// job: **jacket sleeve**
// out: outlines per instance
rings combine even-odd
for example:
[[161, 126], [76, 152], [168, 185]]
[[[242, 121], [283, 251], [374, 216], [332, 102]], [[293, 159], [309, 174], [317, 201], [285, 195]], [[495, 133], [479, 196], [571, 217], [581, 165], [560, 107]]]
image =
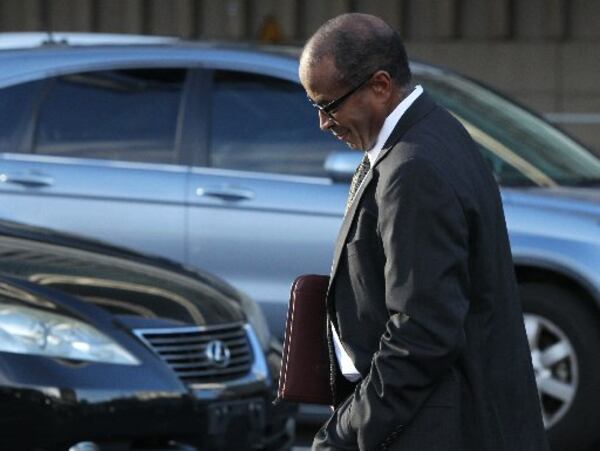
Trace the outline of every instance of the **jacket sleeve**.
[[356, 389], [349, 402], [342, 404], [336, 413], [335, 425], [326, 424], [335, 435], [328, 435], [328, 440], [344, 443], [354, 442], [354, 449], [367, 450], [379, 449], [384, 443], [392, 441], [415, 416], [455, 361], [465, 340], [463, 325], [468, 309], [469, 272], [468, 267], [468, 225], [463, 209], [452, 187], [432, 164], [422, 159], [414, 158], [404, 162], [389, 173], [381, 176], [376, 193], [378, 208], [378, 228], [385, 256], [385, 302], [390, 316], [367, 375]]

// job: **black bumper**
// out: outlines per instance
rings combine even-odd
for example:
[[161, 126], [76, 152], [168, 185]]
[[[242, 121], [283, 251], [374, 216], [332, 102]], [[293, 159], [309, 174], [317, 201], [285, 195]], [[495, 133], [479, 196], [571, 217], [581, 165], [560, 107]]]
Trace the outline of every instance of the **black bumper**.
[[173, 392], [116, 392], [92, 390], [76, 392], [69, 389], [45, 388], [4, 388], [0, 389], [0, 402], [2, 406], [0, 418], [0, 449], [21, 450], [65, 450], [79, 442], [92, 442], [98, 444], [100, 450], [187, 449], [174, 447], [174, 443], [185, 444], [199, 450], [275, 450], [288, 449], [293, 439], [293, 424], [289, 418], [293, 411], [270, 404], [270, 393], [257, 396], [201, 400], [189, 393]]

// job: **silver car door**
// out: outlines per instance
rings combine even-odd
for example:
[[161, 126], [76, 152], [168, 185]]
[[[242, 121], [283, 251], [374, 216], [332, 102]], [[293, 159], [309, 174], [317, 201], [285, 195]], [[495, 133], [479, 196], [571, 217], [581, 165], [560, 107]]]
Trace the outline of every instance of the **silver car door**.
[[[19, 144], [2, 148], [0, 172], [0, 213], [3, 218], [70, 232], [182, 260], [184, 254], [183, 245], [185, 180], [189, 169], [180, 163], [177, 145], [182, 101], [186, 75], [186, 69], [137, 69], [76, 73], [47, 80], [37, 107], [32, 111], [30, 124]], [[0, 98], [10, 98], [10, 91], [19, 87], [9, 87], [0, 90]]]

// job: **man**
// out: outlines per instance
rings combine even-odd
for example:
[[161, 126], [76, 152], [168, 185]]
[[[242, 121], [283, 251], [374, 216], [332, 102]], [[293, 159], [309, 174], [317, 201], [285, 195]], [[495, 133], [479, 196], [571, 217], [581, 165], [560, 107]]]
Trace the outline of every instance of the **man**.
[[309, 39], [300, 59], [300, 80], [318, 113], [321, 129], [331, 132], [353, 149], [367, 151], [352, 183], [347, 210], [336, 245], [328, 295], [328, 327], [335, 411], [314, 439], [313, 450], [414, 450], [535, 451], [547, 448], [514, 275], [506, 228], [497, 184], [468, 133], [448, 112], [435, 104], [419, 85], [413, 89], [406, 54], [398, 34], [381, 19], [363, 14], [346, 14], [328, 21]]

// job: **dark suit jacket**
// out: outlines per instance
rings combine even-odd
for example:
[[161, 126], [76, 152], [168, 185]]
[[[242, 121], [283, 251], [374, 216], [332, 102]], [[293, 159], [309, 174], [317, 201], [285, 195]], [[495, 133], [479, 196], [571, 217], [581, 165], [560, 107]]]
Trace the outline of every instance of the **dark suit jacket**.
[[336, 411], [315, 438], [312, 449], [409, 450], [537, 451], [547, 449], [531, 362], [522, 317], [499, 190], [491, 172], [468, 133], [457, 120], [423, 93], [401, 118], [363, 184], [343, 222], [336, 246], [328, 297], [328, 315], [335, 325], [345, 348], [363, 378], [356, 386], [347, 382], [339, 372], [329, 337]]

